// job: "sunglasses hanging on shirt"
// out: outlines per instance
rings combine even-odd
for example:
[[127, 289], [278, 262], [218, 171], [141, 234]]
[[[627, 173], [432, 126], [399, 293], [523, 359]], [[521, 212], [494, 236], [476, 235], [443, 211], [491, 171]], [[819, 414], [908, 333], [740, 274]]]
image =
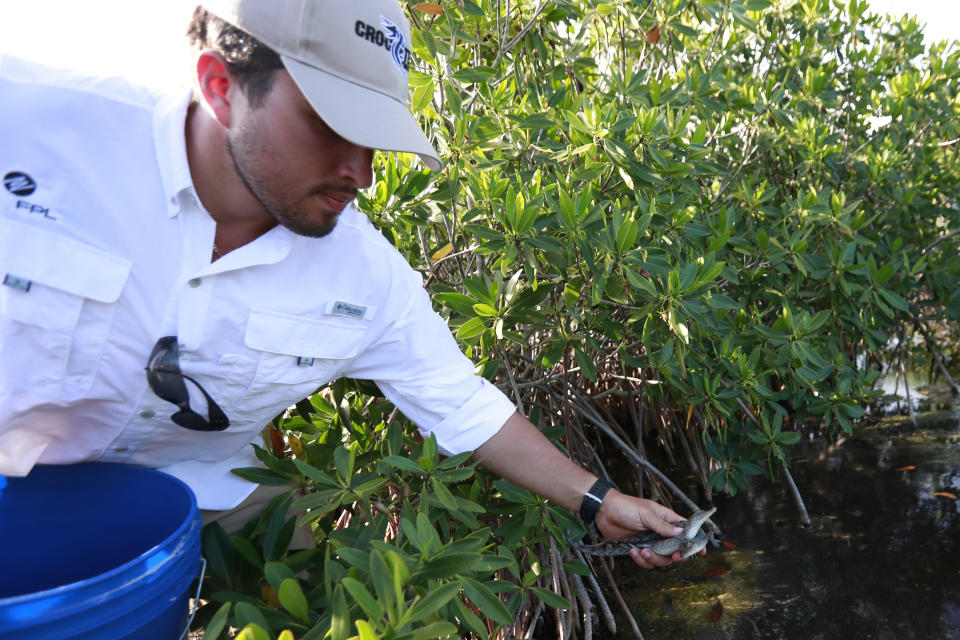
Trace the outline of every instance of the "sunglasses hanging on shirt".
[[[181, 372], [179, 364], [179, 349], [177, 336], [166, 336], [159, 339], [153, 349], [146, 367], [148, 383], [151, 389], [159, 398], [177, 405], [181, 409], [170, 417], [175, 424], [188, 429], [200, 431], [221, 431], [229, 427], [229, 419], [200, 383]], [[207, 402], [208, 419], [191, 409], [189, 403], [189, 394], [184, 379], [189, 380], [200, 390]]]

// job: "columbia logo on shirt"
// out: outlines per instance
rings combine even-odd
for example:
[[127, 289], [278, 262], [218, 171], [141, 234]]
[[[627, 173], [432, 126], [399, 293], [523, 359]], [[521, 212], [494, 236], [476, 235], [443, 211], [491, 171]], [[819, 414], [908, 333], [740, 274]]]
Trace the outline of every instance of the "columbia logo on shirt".
[[331, 310], [331, 313], [338, 315], [343, 315], [359, 319], [362, 319], [366, 315], [367, 307], [353, 304], [341, 301], [335, 301]]

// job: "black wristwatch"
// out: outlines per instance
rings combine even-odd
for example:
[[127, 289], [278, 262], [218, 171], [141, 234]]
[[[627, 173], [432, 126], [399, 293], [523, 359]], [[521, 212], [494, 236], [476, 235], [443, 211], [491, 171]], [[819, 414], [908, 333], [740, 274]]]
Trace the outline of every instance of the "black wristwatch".
[[602, 479], [598, 479], [584, 495], [579, 512], [580, 517], [586, 525], [592, 524], [606, 494], [614, 485], [609, 481]]

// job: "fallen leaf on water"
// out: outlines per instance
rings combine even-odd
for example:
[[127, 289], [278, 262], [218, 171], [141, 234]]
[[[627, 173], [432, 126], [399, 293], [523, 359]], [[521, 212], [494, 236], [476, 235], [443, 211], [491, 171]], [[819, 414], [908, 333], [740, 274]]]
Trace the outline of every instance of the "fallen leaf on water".
[[729, 565], [720, 565], [707, 570], [704, 572], [703, 577], [713, 577], [729, 573], [731, 569]]
[[895, 470], [898, 471], [911, 471], [917, 468], [913, 465], [906, 465]]
[[719, 621], [723, 614], [724, 609], [723, 608], [722, 602], [718, 599], [711, 608], [710, 615], [710, 619], [712, 623], [716, 623]]
[[943, 491], [933, 492], [933, 495], [948, 498], [954, 500], [958, 500], [958, 496], [952, 493], [947, 492]]
[[735, 549], [737, 545], [729, 541], [725, 540], [723, 541], [722, 542], [723, 546], [728, 549]]
[[655, 25], [647, 32], [646, 37], [647, 42], [652, 43], [657, 43], [660, 37], [660, 26]]
[[413, 9], [426, 13], [434, 15], [439, 15], [445, 12], [440, 5], [431, 3], [420, 3], [413, 5]]

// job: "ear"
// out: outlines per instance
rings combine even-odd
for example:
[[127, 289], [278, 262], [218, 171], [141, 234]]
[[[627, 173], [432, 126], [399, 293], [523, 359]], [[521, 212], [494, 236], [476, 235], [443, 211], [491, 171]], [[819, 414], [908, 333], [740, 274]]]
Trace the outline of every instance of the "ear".
[[204, 50], [198, 56], [196, 66], [196, 76], [198, 87], [203, 98], [203, 103], [206, 108], [222, 126], [229, 128], [231, 120], [231, 102], [232, 94], [230, 90], [234, 84], [233, 78], [222, 55], [212, 50]]

